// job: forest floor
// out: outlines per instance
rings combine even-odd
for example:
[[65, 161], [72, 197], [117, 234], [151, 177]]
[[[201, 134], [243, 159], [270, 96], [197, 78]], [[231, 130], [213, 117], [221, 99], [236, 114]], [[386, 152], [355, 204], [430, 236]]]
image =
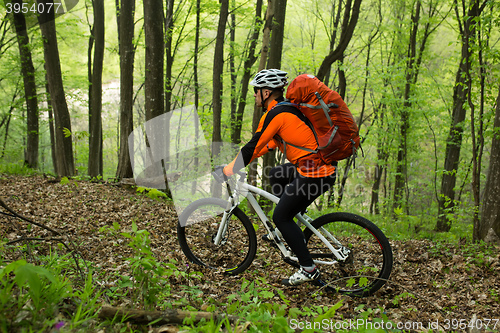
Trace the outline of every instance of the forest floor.
[[[240, 292], [244, 280], [261, 282], [261, 287], [276, 292], [269, 302], [286, 304], [287, 309], [297, 308], [304, 309], [316, 306], [331, 306], [342, 300], [342, 306], [336, 311], [335, 319], [341, 321], [358, 318], [361, 312], [369, 311], [369, 316], [375, 318], [387, 318], [395, 324], [413, 325], [412, 331], [426, 331], [430, 323], [439, 321], [441, 331], [452, 325], [454, 321], [491, 320], [490, 329], [496, 323], [495, 331], [500, 330], [500, 249], [491, 246], [475, 245], [463, 241], [458, 243], [435, 243], [427, 240], [409, 239], [404, 241], [391, 241], [394, 257], [394, 266], [390, 282], [373, 296], [365, 298], [352, 298], [338, 294], [315, 293], [317, 288], [309, 284], [294, 288], [281, 286], [280, 280], [293, 272], [292, 267], [282, 262], [276, 250], [260, 243], [255, 261], [245, 273], [235, 277], [230, 277], [208, 270], [201, 269], [203, 279], [187, 281], [179, 276], [171, 275], [169, 299], [163, 301], [178, 305], [180, 299], [190, 299], [183, 286], [187, 283], [196, 284], [200, 292], [191, 303], [192, 307], [203, 309], [208, 304], [214, 304], [221, 308], [225, 306], [229, 295]], [[189, 264], [180, 249], [176, 237], [176, 213], [168, 201], [154, 200], [133, 190], [108, 183], [93, 183], [86, 181], [57, 182], [41, 176], [24, 176], [0, 175], [0, 195], [8, 206], [18, 213], [64, 233], [76, 243], [83, 258], [99, 272], [98, 279], [102, 285], [113, 286], [117, 276], [132, 274], [127, 259], [133, 255], [126, 238], [121, 239], [119, 235], [107, 236], [103, 230], [110, 230], [116, 221], [123, 230], [130, 230], [133, 221], [139, 230], [144, 229], [150, 233], [151, 247], [157, 260], [175, 264], [178, 270], [186, 272], [200, 269]], [[0, 215], [0, 239], [12, 240], [21, 235], [11, 223], [14, 219]], [[134, 307], [135, 300], [124, 297], [114, 301], [116, 306]], [[34, 226], [30, 232], [34, 235], [49, 235], [45, 232]], [[28, 230], [27, 224], [19, 224], [24, 232]], [[37, 250], [42, 252], [47, 250], [42, 246]], [[413, 323], [423, 323], [420, 327]]]

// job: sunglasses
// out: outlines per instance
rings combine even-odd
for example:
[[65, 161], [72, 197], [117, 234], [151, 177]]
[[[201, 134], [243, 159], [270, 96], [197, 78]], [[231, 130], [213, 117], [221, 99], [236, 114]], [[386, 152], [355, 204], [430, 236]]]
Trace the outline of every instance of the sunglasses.
[[257, 87], [254, 87], [254, 92], [256, 93], [262, 88]]

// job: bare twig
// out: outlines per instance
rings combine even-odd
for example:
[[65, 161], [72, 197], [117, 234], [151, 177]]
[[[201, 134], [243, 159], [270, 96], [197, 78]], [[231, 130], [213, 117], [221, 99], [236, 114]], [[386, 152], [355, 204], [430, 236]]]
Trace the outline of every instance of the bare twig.
[[[33, 220], [22, 215], [17, 213], [8, 206], [0, 196], [0, 207], [2, 207], [9, 213], [0, 212], [0, 214], [10, 217], [19, 219], [31, 224], [35, 225], [52, 233], [55, 237], [28, 237], [25, 232], [18, 227], [16, 223], [15, 227], [19, 230], [22, 236], [14, 240], [8, 242], [7, 245], [11, 245], [19, 242], [38, 241], [55, 241], [61, 244], [68, 250], [72, 257], [75, 263], [77, 269], [81, 276], [84, 281], [85, 279], [85, 274], [81, 268], [76, 254], [80, 254], [73, 242], [60, 232], [45, 225], [34, 221]], [[82, 258], [85, 267], [87, 267], [86, 261]]]

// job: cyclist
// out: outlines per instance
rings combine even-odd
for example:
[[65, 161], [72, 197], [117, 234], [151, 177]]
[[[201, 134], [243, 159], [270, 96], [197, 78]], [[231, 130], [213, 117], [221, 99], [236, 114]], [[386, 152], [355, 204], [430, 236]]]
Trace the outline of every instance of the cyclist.
[[[263, 107], [265, 112], [260, 120], [258, 128], [250, 141], [243, 146], [235, 159], [223, 169], [225, 175], [230, 176], [240, 169], [246, 166], [254, 159], [276, 148], [280, 149], [290, 162], [275, 167], [270, 170], [269, 176], [273, 194], [281, 198], [275, 209], [272, 219], [292, 251], [297, 255], [301, 267], [296, 273], [282, 281], [286, 285], [296, 285], [306, 282], [317, 280], [320, 274], [319, 270], [315, 265], [306, 245], [304, 235], [300, 228], [293, 220], [296, 214], [303, 211], [319, 196], [326, 191], [334, 184], [336, 175], [335, 165], [326, 165], [317, 156], [297, 147], [303, 147], [313, 150], [317, 148], [317, 144], [314, 134], [306, 121], [306, 117], [296, 108], [283, 102], [284, 87], [288, 84], [286, 72], [276, 69], [269, 69], [258, 72], [250, 83], [254, 88], [255, 104], [259, 107]], [[265, 234], [264, 239], [270, 240], [270, 236]]]

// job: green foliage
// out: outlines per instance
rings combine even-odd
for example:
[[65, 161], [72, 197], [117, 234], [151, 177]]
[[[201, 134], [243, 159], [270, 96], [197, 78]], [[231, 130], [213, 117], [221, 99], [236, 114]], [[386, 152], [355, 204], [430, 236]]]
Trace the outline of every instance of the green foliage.
[[145, 308], [149, 309], [157, 303], [161, 291], [169, 288], [167, 277], [173, 274], [172, 263], [165, 266], [154, 258], [153, 254], [149, 246], [150, 245], [149, 234], [146, 230], [138, 230], [136, 224], [132, 223], [131, 231], [119, 233], [130, 240], [129, 245], [134, 251], [134, 256], [129, 258], [130, 266], [132, 269], [132, 287], [136, 293], [134, 299], [140, 299]]
[[165, 199], [169, 199], [169, 198], [166, 193], [163, 192], [157, 189], [144, 187], [138, 186], [137, 188], [137, 192], [146, 195], [152, 199], [156, 200]]
[[[125, 292], [131, 297], [136, 300], [138, 305], [146, 309], [152, 309], [158, 305], [162, 306], [160, 300], [170, 295], [171, 286], [169, 282], [170, 277], [194, 279], [199, 279], [200, 275], [196, 272], [192, 273], [183, 272], [177, 269], [175, 260], [171, 259], [165, 263], [157, 260], [151, 250], [150, 245], [149, 232], [145, 230], [138, 230], [137, 225], [133, 222], [130, 230], [119, 232], [121, 228], [117, 222], [113, 222], [113, 226], [101, 228], [100, 232], [106, 232], [108, 236], [117, 237], [121, 236], [128, 240], [128, 245], [133, 251], [133, 256], [127, 259], [131, 268], [132, 272], [131, 276], [120, 276], [119, 288], [115, 288], [113, 297], [119, 297], [121, 293]], [[189, 289], [188, 292], [196, 296], [196, 289]]]
[[62, 185], [66, 185], [70, 183], [70, 179], [69, 181], [68, 177], [62, 177], [60, 181], [61, 186]]
[[31, 175], [36, 174], [39, 172], [36, 170], [34, 170], [25, 166], [22, 160], [17, 162], [7, 163], [0, 163], [0, 174], [5, 173], [3, 174], [24, 175]]
[[66, 327], [82, 327], [91, 319], [96, 316], [99, 305], [99, 295], [92, 280], [92, 273], [89, 273], [87, 279], [84, 283], [82, 290], [73, 287], [68, 278], [64, 274], [67, 257], [59, 257], [56, 253], [47, 258], [47, 263], [45, 267], [32, 265], [24, 260], [13, 261], [4, 267], [0, 268], [0, 327], [2, 331], [16, 331], [28, 327], [35, 331], [49, 329], [61, 320], [60, 311], [66, 311], [66, 304], [75, 304], [75, 310], [71, 318], [60, 322]]

